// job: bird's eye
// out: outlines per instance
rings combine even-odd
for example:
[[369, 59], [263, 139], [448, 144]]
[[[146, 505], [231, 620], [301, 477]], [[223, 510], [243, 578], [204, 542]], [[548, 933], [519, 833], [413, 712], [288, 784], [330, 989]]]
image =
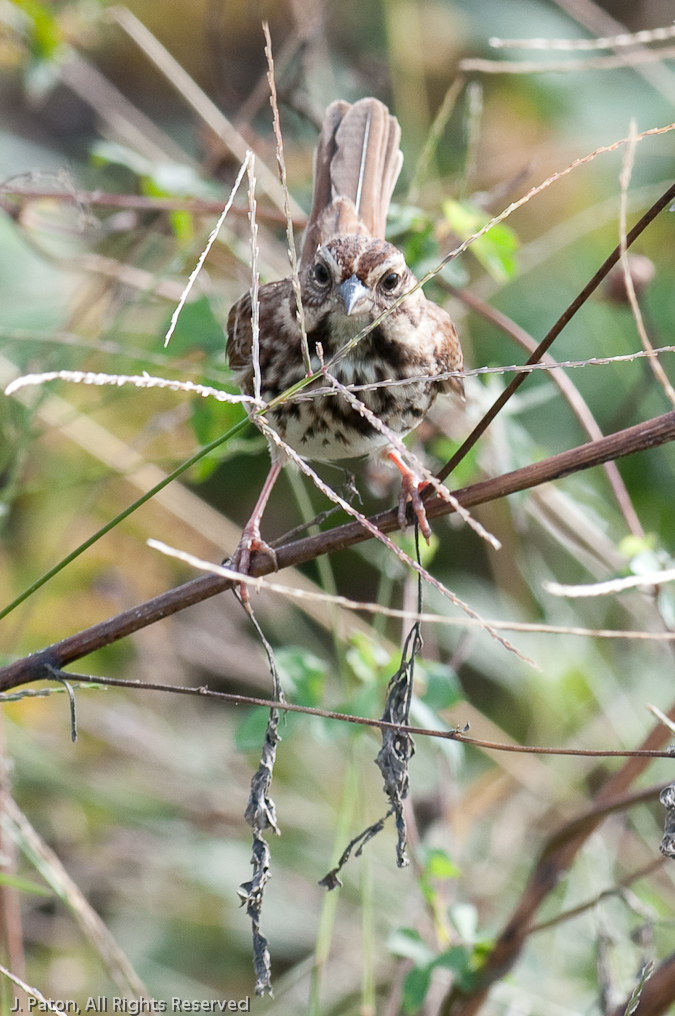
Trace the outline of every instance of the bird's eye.
[[322, 262], [318, 262], [314, 269], [314, 278], [321, 286], [327, 285], [330, 281], [330, 273], [326, 266]]
[[396, 288], [400, 280], [399, 274], [395, 272], [389, 272], [383, 279], [381, 285], [384, 290], [390, 292]]

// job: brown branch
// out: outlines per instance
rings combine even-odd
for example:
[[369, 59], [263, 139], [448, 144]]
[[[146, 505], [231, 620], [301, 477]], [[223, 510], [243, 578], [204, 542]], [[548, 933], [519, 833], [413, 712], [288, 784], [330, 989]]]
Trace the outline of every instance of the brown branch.
[[[34, 200], [62, 201], [77, 204], [82, 207], [97, 206], [116, 208], [135, 209], [139, 211], [182, 211], [192, 214], [217, 215], [221, 213], [223, 208], [223, 200], [209, 200], [190, 198], [165, 198], [136, 195], [109, 193], [98, 191], [78, 191], [39, 189], [9, 185], [0, 187], [0, 207], [15, 219], [17, 210], [13, 208], [8, 198], [19, 198], [22, 205]], [[274, 224], [286, 225], [286, 218], [282, 211], [260, 208], [258, 212], [258, 217]], [[245, 218], [248, 216], [248, 207], [233, 205], [231, 209], [232, 214]], [[295, 217], [292, 225], [303, 229], [306, 219]]]
[[[558, 319], [525, 363], [537, 363], [577, 312], [618, 262], [622, 253], [623, 245], [619, 243], [586, 285]], [[517, 374], [492, 405], [460, 447], [437, 475], [438, 480], [444, 480], [456, 467], [482, 435], [495, 417], [528, 376], [527, 374]], [[675, 197], [675, 183], [645, 213], [626, 236], [625, 246], [626, 250], [662, 210], [670, 205]]]
[[[566, 824], [552, 835], [546, 843], [517, 905], [498, 937], [471, 990], [465, 992], [454, 986], [445, 998], [440, 1011], [442, 1016], [472, 1016], [479, 1011], [485, 1001], [492, 984], [506, 975], [517, 962], [528, 936], [533, 929], [534, 916], [542, 903], [572, 864], [578, 852], [607, 814], [643, 800], [644, 792], [626, 796], [628, 788], [643, 772], [648, 763], [645, 758], [633, 757], [609, 778], [596, 797], [593, 807], [582, 816]], [[670, 732], [664, 724], [656, 724], [640, 746], [640, 750], [655, 750], [667, 740]], [[675, 704], [666, 715], [675, 720]], [[675, 963], [672, 974], [675, 978]]]
[[[453, 492], [462, 507], [470, 508], [562, 477], [642, 450], [672, 441], [675, 437], [675, 410], [597, 441], [590, 442], [498, 477], [485, 480]], [[279, 568], [312, 560], [320, 553], [331, 553], [348, 548], [369, 538], [358, 523], [350, 523], [343, 526], [277, 549]], [[437, 495], [425, 502], [427, 517], [431, 519], [449, 514], [455, 509]], [[384, 532], [392, 532], [398, 528], [396, 511], [388, 511], [371, 517], [371, 521]], [[272, 569], [268, 560], [261, 554], [261, 560], [254, 558], [254, 567], [260, 568], [265, 564], [265, 571], [251, 571], [255, 575], [267, 573]]]
[[[191, 581], [67, 638], [30, 656], [0, 668], [0, 691], [44, 677], [46, 666], [60, 668], [153, 623], [232, 587], [231, 580], [209, 575]], [[454, 492], [459, 503], [465, 507], [481, 504], [527, 489], [635, 452], [659, 446], [675, 439], [675, 410], [597, 441], [582, 445], [498, 477], [485, 480]], [[346, 549], [371, 538], [369, 533], [356, 521], [319, 534], [285, 544], [276, 549], [278, 568], [285, 568], [314, 560], [321, 555]], [[384, 533], [398, 530], [397, 511], [392, 510], [374, 515], [370, 521]], [[432, 519], [454, 512], [453, 506], [439, 496], [426, 502], [427, 517]], [[253, 577], [269, 574], [274, 567], [266, 554], [255, 554], [249, 572]]]

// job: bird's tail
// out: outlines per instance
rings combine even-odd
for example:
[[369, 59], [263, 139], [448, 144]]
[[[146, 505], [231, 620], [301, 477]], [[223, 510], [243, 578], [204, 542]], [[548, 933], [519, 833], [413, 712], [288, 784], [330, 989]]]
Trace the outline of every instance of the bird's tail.
[[403, 157], [400, 147], [400, 127], [397, 120], [380, 101], [374, 98], [365, 98], [352, 105], [344, 101], [333, 102], [326, 111], [315, 157], [313, 202], [303, 245], [302, 264], [310, 262], [318, 247], [338, 235], [365, 235], [384, 239], [387, 213], [393, 190], [401, 169]]

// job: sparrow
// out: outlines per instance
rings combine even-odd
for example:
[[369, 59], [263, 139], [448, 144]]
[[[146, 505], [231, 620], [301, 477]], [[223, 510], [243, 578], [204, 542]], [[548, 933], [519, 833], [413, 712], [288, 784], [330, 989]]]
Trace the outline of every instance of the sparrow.
[[[403, 161], [399, 123], [379, 99], [365, 98], [355, 103], [333, 102], [326, 111], [315, 155], [312, 207], [304, 237], [298, 271], [307, 345], [313, 372], [325, 367], [341, 386], [348, 386], [365, 409], [362, 413], [337, 388], [335, 394], [311, 396], [313, 389], [327, 390], [325, 377], [314, 381], [297, 396], [276, 406], [265, 415], [268, 425], [302, 459], [326, 462], [376, 455], [391, 461], [402, 474], [399, 523], [405, 529], [408, 498], [427, 540], [431, 532], [420, 493], [424, 483], [402, 457], [399, 441], [423, 420], [440, 392], [463, 396], [462, 380], [446, 375], [463, 369], [463, 358], [457, 332], [447, 312], [424, 296], [406, 262], [403, 253], [385, 239], [387, 212]], [[262, 400], [269, 403], [307, 375], [293, 279], [289, 277], [259, 287], [259, 364]], [[251, 292], [233, 305], [228, 318], [227, 357], [242, 393], [255, 394]], [[260, 521], [274, 484], [288, 457], [276, 443], [270, 441], [272, 466], [231, 564], [246, 574], [253, 551], [263, 550], [274, 559], [274, 553], [261, 538]], [[388, 310], [388, 315], [345, 353], [345, 346]]]

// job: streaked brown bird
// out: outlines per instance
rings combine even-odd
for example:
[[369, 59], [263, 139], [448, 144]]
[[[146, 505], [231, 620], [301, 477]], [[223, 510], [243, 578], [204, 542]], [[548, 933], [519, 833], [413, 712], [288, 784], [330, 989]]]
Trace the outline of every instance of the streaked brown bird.
[[[417, 283], [401, 252], [384, 239], [388, 207], [403, 162], [398, 121], [377, 98], [365, 98], [352, 105], [339, 100], [327, 108], [315, 157], [313, 203], [304, 238], [299, 275], [306, 333], [313, 370], [318, 370]], [[455, 327], [447, 313], [418, 290], [407, 297], [349, 351], [330, 366], [330, 372], [343, 386], [355, 386], [354, 394], [391, 432], [402, 438], [423, 420], [439, 392], [464, 393], [460, 378], [438, 378], [446, 372], [462, 370], [463, 358]], [[431, 532], [419, 491], [423, 484], [386, 435], [339, 394], [282, 404], [267, 414], [267, 422], [301, 458], [325, 462], [376, 454], [392, 461], [403, 475], [398, 520], [405, 529], [408, 497], [427, 540]], [[262, 398], [268, 403], [306, 375], [293, 281], [290, 277], [259, 287], [259, 359]], [[254, 395], [252, 305], [250, 292], [233, 305], [228, 321], [227, 357], [244, 394]], [[246, 574], [253, 550], [272, 552], [260, 537], [260, 519], [285, 458], [276, 444], [271, 444], [272, 466], [251, 519], [247, 524], [233, 562], [238, 570]], [[369, 384], [420, 379], [404, 384], [361, 389]], [[304, 395], [320, 385], [325, 388], [325, 379], [302, 391]]]

